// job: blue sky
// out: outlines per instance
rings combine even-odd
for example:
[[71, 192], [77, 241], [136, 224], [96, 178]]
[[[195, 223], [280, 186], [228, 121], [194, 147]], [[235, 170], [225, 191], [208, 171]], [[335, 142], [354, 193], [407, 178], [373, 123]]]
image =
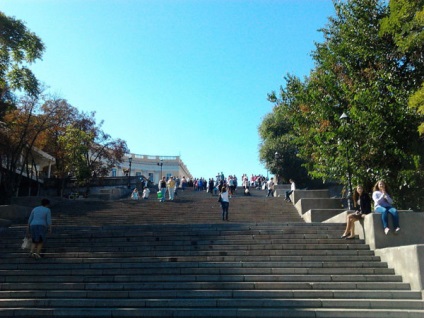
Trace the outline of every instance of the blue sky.
[[5, 14], [24, 21], [29, 29], [42, 39], [46, 47], [42, 60], [30, 66], [37, 78], [48, 86], [51, 93], [66, 100], [81, 111], [96, 111], [97, 122], [104, 120], [103, 129], [113, 137], [125, 140], [132, 153], [167, 156], [179, 155], [195, 177], [213, 177], [218, 172], [237, 175], [268, 174], [265, 168], [259, 161], [258, 151], [260, 142], [258, 127], [266, 114], [272, 111], [273, 105], [266, 100], [267, 94], [284, 84], [284, 76], [289, 73], [304, 78], [314, 66], [310, 54], [322, 37], [318, 30], [326, 25], [329, 17], [334, 14], [332, 0], [1, 0], [0, 8]]

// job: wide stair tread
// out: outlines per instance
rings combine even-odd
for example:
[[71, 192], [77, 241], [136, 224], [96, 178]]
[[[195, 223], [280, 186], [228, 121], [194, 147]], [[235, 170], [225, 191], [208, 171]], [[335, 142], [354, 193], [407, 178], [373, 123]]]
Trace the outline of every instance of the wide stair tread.
[[[102, 225], [133, 224], [180, 224], [203, 223], [215, 223], [221, 219], [221, 209], [217, 197], [203, 191], [181, 190], [174, 201], [159, 202], [153, 195], [147, 200], [141, 200], [137, 201], [126, 199], [115, 201], [81, 200], [62, 201], [53, 208], [53, 220], [56, 225], [73, 225], [76, 221], [80, 224], [98, 226]], [[253, 189], [252, 196], [235, 195], [230, 200], [229, 216], [230, 222], [238, 223], [271, 222], [299, 222], [303, 221], [293, 206], [285, 203], [283, 198], [266, 197], [264, 191]]]
[[360, 239], [344, 240], [338, 238], [344, 229], [344, 224], [302, 223], [292, 205], [284, 204], [282, 198], [264, 198], [264, 192], [254, 190], [252, 197], [232, 198], [230, 209], [231, 222], [221, 221], [217, 199], [205, 193], [188, 192], [180, 193], [177, 201], [161, 203], [154, 201], [135, 202], [128, 200], [109, 202], [69, 201], [53, 207], [54, 221], [53, 233], [49, 237], [42, 260], [28, 258], [27, 251], [20, 250], [20, 242], [26, 227], [17, 224], [0, 234], [0, 244], [3, 252], [0, 261], [0, 317], [315, 317], [397, 317], [424, 317], [424, 304], [421, 292], [414, 291]]

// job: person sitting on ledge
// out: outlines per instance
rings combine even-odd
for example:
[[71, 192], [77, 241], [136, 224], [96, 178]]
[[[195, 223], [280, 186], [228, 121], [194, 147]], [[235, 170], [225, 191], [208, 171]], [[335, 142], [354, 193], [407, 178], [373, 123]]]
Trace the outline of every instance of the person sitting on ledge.
[[341, 238], [352, 239], [355, 237], [355, 222], [364, 218], [367, 214], [371, 213], [371, 202], [369, 194], [364, 191], [363, 186], [358, 185], [355, 189], [353, 196], [353, 202], [356, 212], [352, 214], [348, 214], [347, 219], [347, 223], [346, 228]]
[[388, 214], [392, 215], [394, 230], [396, 235], [400, 231], [399, 222], [399, 216], [396, 208], [392, 206], [393, 201], [389, 194], [388, 188], [383, 180], [379, 180], [375, 185], [373, 189], [373, 193], [372, 197], [374, 201], [374, 208], [376, 213], [381, 213], [384, 231], [386, 235], [389, 233], [390, 229], [388, 225]]

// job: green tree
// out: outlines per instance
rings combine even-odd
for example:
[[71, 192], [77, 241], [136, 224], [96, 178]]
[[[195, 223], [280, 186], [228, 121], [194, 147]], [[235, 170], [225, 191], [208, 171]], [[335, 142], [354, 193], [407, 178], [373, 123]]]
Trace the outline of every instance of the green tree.
[[86, 185], [87, 180], [91, 177], [91, 174], [85, 158], [90, 149], [89, 146], [94, 138], [92, 134], [88, 132], [83, 131], [71, 125], [66, 128], [65, 134], [59, 137], [59, 142], [64, 150], [66, 154], [66, 160], [64, 164], [64, 170], [67, 171], [70, 175], [75, 176], [79, 185]]
[[33, 33], [29, 31], [23, 22], [12, 17], [8, 17], [2, 12], [0, 12], [0, 119], [4, 112], [14, 105], [16, 101], [12, 91], [18, 90], [22, 90], [32, 97], [36, 97], [40, 92], [40, 85], [38, 81], [27, 65], [32, 63], [41, 58], [44, 50], [44, 45], [40, 38]]
[[15, 109], [9, 110], [4, 116], [0, 131], [0, 160], [2, 164], [0, 183], [3, 191], [0, 192], [5, 195], [0, 199], [4, 202], [8, 203], [11, 197], [18, 194], [23, 175], [28, 169], [29, 165], [32, 165], [31, 159], [33, 151], [43, 133], [54, 125], [51, 118], [55, 116], [56, 108], [52, 107], [49, 111], [43, 111], [41, 107], [42, 102], [37, 98], [27, 96], [23, 96], [19, 101]]
[[[403, 60], [407, 60], [409, 65], [412, 69], [417, 82], [422, 84], [410, 98], [409, 105], [412, 109], [416, 109], [419, 114], [424, 115], [424, 85], [423, 81], [424, 63], [424, 0], [391, 0], [389, 6], [390, 10], [390, 14], [381, 21], [381, 35], [388, 35], [392, 36], [398, 48], [400, 55]], [[424, 135], [424, 120], [419, 127], [420, 134]]]
[[[294, 106], [297, 96], [302, 93], [304, 89], [304, 85], [298, 78], [289, 76], [286, 78], [288, 89], [281, 88], [280, 95], [282, 100], [278, 101], [275, 91], [268, 95], [268, 100], [275, 104], [274, 111], [265, 117], [259, 128], [259, 134], [262, 141], [259, 153], [261, 162], [265, 163], [267, 169], [278, 176], [278, 182], [283, 182], [287, 183], [290, 178], [296, 180], [297, 186], [302, 186], [311, 181], [308, 177], [306, 169], [303, 167], [304, 161], [297, 156], [299, 151], [295, 140], [295, 136], [291, 119], [291, 110]], [[274, 155], [278, 153], [277, 157]]]
[[114, 139], [101, 129], [103, 122], [97, 123], [95, 117], [95, 112], [89, 113], [80, 113], [75, 121], [65, 129], [65, 133], [58, 138], [59, 144], [59, 148], [64, 150], [63, 169], [76, 178], [78, 186], [85, 186], [88, 194], [91, 180], [94, 176], [101, 178], [108, 175], [112, 167], [116, 166], [122, 162], [125, 154], [129, 152], [126, 142], [120, 139]]
[[[423, 145], [415, 128], [421, 120], [416, 112], [407, 107], [409, 95], [417, 89], [417, 71], [412, 60], [405, 59], [400, 53], [392, 36], [380, 34], [380, 23], [388, 14], [388, 8], [381, 0], [351, 0], [349, 1], [333, 1], [337, 13], [321, 31], [324, 36], [324, 41], [317, 44], [312, 56], [315, 62], [315, 67], [303, 84], [304, 90], [298, 90], [289, 79], [286, 89], [281, 89], [279, 96], [274, 98], [278, 106], [283, 108], [288, 115], [283, 118], [290, 121], [294, 143], [299, 151], [297, 155], [306, 162], [304, 166], [312, 177], [326, 181], [339, 180], [346, 184], [348, 165], [352, 168], [353, 183], [361, 182], [369, 189], [377, 179], [384, 178], [394, 189], [399, 200], [406, 199], [401, 203], [405, 208], [411, 188], [418, 188], [422, 179]], [[343, 124], [339, 118], [343, 112], [348, 113], [351, 119], [349, 123]]]
[[44, 102], [42, 108], [45, 113], [50, 113], [54, 108], [55, 112], [51, 119], [52, 125], [38, 138], [37, 147], [50, 154], [55, 158], [54, 170], [53, 172], [56, 180], [57, 194], [58, 195], [62, 196], [68, 180], [70, 154], [66, 148], [66, 144], [61, 141], [61, 138], [67, 133], [68, 127], [71, 127], [78, 119], [80, 115], [79, 111], [65, 100], [60, 98], [50, 98]]
[[[415, 92], [410, 98], [409, 101], [409, 105], [412, 109], [416, 109], [418, 113], [424, 116], [424, 82], [420, 89]], [[418, 128], [420, 135], [424, 135], [424, 121], [423, 121]]]

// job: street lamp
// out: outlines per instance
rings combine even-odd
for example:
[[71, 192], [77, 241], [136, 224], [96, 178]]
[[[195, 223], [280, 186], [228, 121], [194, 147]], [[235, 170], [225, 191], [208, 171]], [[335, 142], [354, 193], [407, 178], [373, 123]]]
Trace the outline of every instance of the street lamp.
[[160, 163], [157, 163], [158, 166], [160, 166], [160, 173], [159, 182], [161, 180], [162, 176], [162, 171], [163, 161], [161, 158]]
[[128, 178], [128, 188], [132, 187], [131, 186], [130, 177], [131, 171], [132, 157], [129, 157], [129, 163]]
[[[276, 164], [276, 171], [278, 172], [277, 165], [278, 167], [278, 162], [280, 158], [280, 155], [277, 150], [274, 155], [275, 160]], [[278, 185], [278, 173], [275, 174], [276, 176], [276, 180], [275, 180]]]
[[[349, 156], [349, 147], [347, 142], [346, 144], [346, 157], [347, 167], [348, 185], [347, 189], [348, 191], [347, 196], [348, 210], [352, 210], [352, 196], [353, 190], [352, 192], [351, 172]], [[343, 112], [339, 119], [343, 122], [345, 122], [349, 125], [350, 117], [344, 112]]]

